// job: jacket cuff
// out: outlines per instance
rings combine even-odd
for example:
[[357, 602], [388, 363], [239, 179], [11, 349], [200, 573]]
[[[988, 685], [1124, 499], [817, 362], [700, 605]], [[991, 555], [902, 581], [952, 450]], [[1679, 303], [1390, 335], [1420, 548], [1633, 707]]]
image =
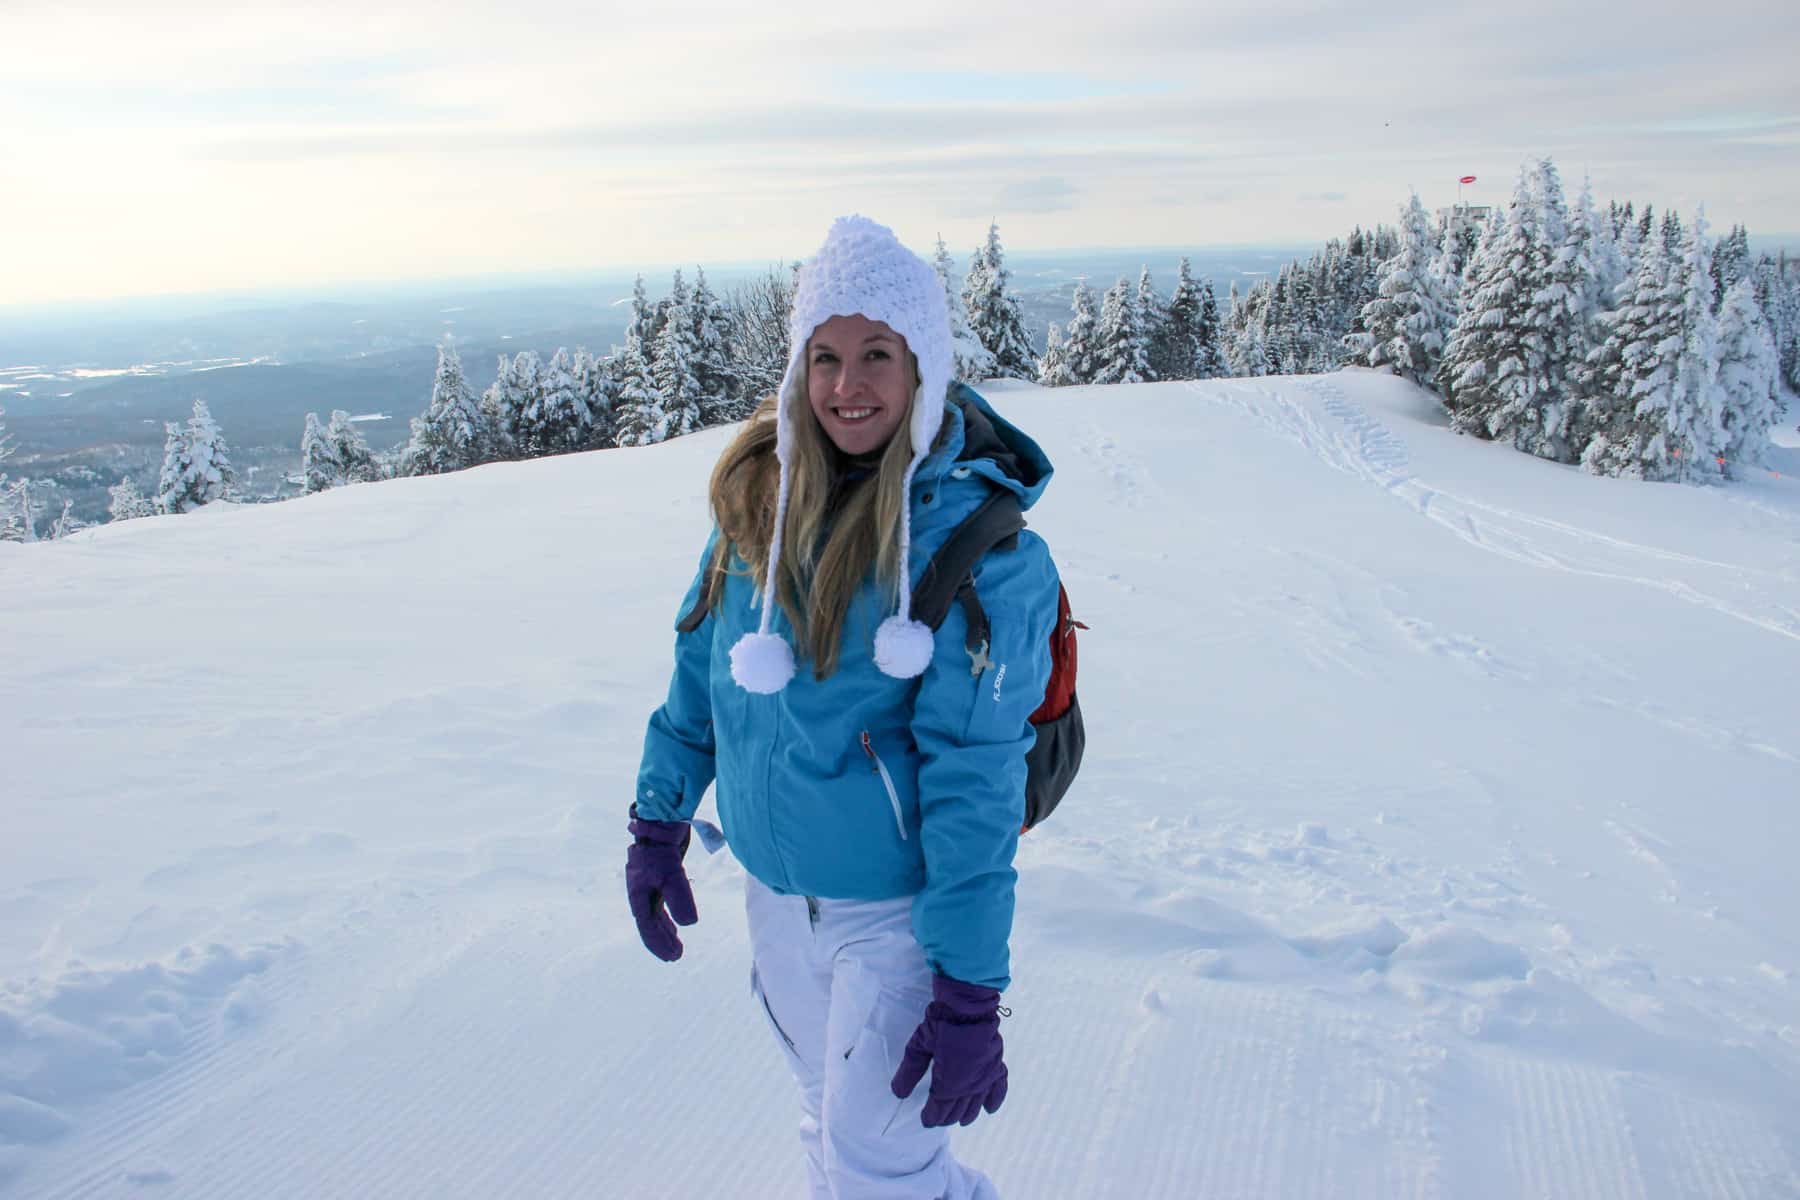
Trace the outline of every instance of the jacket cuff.
[[669, 822], [640, 817], [637, 810], [637, 804], [633, 803], [630, 809], [629, 831], [639, 843], [676, 846], [685, 851], [691, 835], [691, 825], [687, 822]]

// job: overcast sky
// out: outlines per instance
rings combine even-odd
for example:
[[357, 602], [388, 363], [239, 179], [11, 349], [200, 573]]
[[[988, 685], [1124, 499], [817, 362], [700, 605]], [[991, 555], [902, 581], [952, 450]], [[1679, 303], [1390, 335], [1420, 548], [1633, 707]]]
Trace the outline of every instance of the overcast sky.
[[1458, 175], [1477, 174], [1469, 199], [1503, 201], [1525, 157], [1553, 154], [1572, 193], [1589, 173], [1597, 195], [1707, 208], [1712, 222], [1771, 233], [1800, 230], [1800, 5], [1775, 0], [1305, 4], [1291, 0], [1109, 1], [1065, 17], [1063, 5], [906, 0], [906, 4], [423, 2], [396, 0], [294, 4], [0, 0], [0, 302], [609, 267], [768, 261], [810, 253], [835, 215], [858, 210], [885, 222], [925, 253], [940, 232], [961, 262], [995, 218], [1011, 250], [1310, 241], [1392, 216], [1411, 187], [1433, 208], [1454, 198]]

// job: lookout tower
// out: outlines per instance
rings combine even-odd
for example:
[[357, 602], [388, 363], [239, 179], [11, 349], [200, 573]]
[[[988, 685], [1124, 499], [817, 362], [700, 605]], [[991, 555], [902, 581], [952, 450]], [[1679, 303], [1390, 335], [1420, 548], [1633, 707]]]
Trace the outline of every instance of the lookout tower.
[[1448, 228], [1460, 237], [1466, 236], [1472, 233], [1479, 234], [1493, 217], [1494, 206], [1458, 203], [1438, 210], [1438, 215]]

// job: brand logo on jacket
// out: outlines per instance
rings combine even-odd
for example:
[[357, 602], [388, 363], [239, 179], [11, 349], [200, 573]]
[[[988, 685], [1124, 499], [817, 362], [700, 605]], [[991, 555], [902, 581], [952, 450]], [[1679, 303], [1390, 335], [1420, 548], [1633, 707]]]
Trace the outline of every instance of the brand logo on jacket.
[[999, 703], [1001, 699], [1001, 691], [1007, 668], [1006, 664], [1002, 663], [998, 668], [992, 690], [993, 699], [995, 703]]

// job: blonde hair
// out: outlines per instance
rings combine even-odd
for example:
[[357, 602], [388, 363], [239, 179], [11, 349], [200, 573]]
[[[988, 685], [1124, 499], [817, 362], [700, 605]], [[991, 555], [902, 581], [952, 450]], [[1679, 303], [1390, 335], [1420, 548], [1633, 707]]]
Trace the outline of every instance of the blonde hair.
[[[848, 607], [872, 568], [880, 587], [896, 593], [906, 474], [912, 457], [911, 406], [882, 453], [873, 476], [833, 489], [836, 452], [812, 412], [803, 371], [797, 378], [787, 418], [792, 435], [789, 494], [775, 595], [795, 632], [796, 652], [811, 663], [816, 680], [824, 680], [836, 670]], [[709, 567], [711, 604], [718, 604], [734, 552], [748, 565], [748, 574], [760, 592], [766, 577], [780, 472], [776, 455], [778, 395], [763, 400], [715, 465], [709, 484], [710, 506], [721, 533]], [[909, 352], [912, 404], [920, 403], [917, 360]]]

